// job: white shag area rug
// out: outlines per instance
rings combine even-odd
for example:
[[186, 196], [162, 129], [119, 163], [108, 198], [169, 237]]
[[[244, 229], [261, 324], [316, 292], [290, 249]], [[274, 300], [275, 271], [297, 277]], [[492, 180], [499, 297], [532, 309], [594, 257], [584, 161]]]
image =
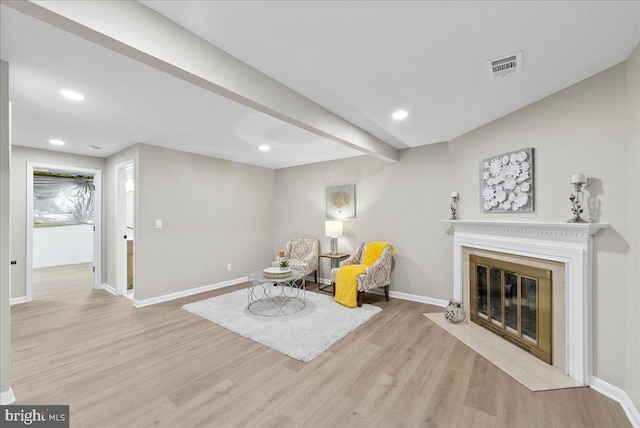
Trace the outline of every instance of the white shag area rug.
[[321, 354], [379, 312], [382, 308], [366, 304], [359, 308], [347, 308], [333, 301], [333, 297], [312, 292], [306, 292], [306, 303], [304, 309], [297, 313], [291, 315], [275, 317], [264, 317], [255, 315], [247, 310], [248, 301], [247, 290], [243, 289], [226, 294], [184, 305], [184, 309], [265, 346], [303, 362], [309, 362]]

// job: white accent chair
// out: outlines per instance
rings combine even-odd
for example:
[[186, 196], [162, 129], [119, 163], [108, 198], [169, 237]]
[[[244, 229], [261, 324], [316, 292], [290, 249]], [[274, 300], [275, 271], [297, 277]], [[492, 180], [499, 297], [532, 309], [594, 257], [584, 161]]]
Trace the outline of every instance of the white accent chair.
[[[317, 239], [305, 238], [300, 239], [292, 239], [287, 242], [285, 248], [285, 259], [288, 261], [291, 268], [296, 268], [304, 271], [304, 275], [307, 276], [314, 272], [314, 277], [316, 284], [318, 280], [317, 276], [318, 264], [319, 242]], [[274, 267], [279, 266], [279, 262], [273, 262]]]
[[[387, 246], [383, 251], [381, 255], [376, 262], [366, 268], [366, 272], [358, 276], [357, 281], [357, 306], [362, 307], [364, 292], [375, 288], [384, 287], [385, 300], [389, 302], [389, 295], [390, 275], [393, 265], [393, 247]], [[333, 287], [335, 296], [335, 287], [337, 272], [343, 266], [357, 264], [362, 264], [367, 243], [360, 243], [352, 255], [348, 258], [339, 263], [339, 267], [331, 269], [331, 280]]]

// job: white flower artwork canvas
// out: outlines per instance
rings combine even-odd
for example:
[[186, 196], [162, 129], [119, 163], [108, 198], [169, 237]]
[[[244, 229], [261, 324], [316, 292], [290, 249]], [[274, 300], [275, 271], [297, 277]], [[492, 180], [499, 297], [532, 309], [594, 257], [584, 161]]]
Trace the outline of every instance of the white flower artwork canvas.
[[481, 203], [485, 212], [534, 212], [534, 188], [533, 173], [534, 167], [533, 148], [528, 148], [485, 159], [481, 164]]

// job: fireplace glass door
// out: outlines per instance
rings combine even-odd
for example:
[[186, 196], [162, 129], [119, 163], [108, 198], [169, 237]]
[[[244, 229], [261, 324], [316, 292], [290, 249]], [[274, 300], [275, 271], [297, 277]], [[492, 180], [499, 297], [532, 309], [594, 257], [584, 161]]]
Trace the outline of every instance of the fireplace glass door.
[[508, 340], [551, 365], [551, 271], [479, 256], [470, 255], [470, 304], [471, 320]]

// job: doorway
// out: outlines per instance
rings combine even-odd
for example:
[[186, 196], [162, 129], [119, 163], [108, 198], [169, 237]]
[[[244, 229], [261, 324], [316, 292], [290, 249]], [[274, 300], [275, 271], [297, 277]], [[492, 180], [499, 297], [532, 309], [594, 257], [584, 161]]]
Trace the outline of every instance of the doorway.
[[135, 160], [130, 160], [116, 165], [116, 273], [117, 277], [116, 286], [116, 294], [123, 295], [131, 300], [135, 300], [135, 242], [136, 206], [136, 171]]
[[40, 164], [28, 162], [27, 167], [27, 226], [26, 301], [33, 301], [33, 279], [34, 269], [44, 268], [55, 271], [57, 275], [64, 275], [70, 265], [86, 271], [85, 276], [92, 289], [102, 288], [101, 281], [101, 191], [102, 187], [100, 170], [60, 165]]

